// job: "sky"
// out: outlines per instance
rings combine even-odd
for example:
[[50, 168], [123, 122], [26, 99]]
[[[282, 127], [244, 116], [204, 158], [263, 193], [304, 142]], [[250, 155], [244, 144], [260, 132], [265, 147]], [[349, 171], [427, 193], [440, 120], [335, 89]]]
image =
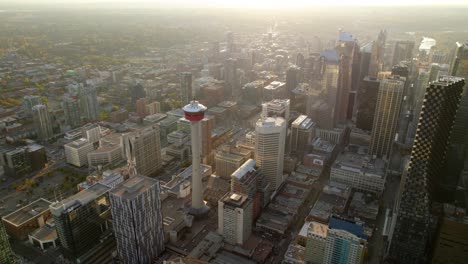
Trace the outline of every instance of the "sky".
[[13, 4], [71, 4], [105, 4], [124, 5], [162, 7], [217, 7], [240, 8], [287, 8], [308, 7], [329, 5], [364, 6], [386, 6], [431, 5], [463, 5], [468, 6], [468, 0], [380, 0], [293, 0], [0, 0], [0, 3]]

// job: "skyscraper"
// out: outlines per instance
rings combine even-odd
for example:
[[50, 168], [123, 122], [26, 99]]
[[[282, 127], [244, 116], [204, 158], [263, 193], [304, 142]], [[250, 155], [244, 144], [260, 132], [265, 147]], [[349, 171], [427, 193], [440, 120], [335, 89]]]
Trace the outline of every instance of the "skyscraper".
[[162, 165], [161, 152], [160, 141], [159, 128], [155, 125], [156, 126], [147, 127], [141, 130], [136, 131], [129, 134], [123, 135], [124, 149], [132, 152], [135, 159], [136, 166], [136, 170], [141, 174], [145, 176], [150, 176], [155, 173], [160, 169]]
[[375, 155], [379, 157], [390, 158], [391, 153], [399, 118], [400, 110], [403, 98], [405, 78], [394, 76], [390, 78], [382, 80], [380, 84], [377, 98], [377, 102], [374, 116], [369, 153], [371, 155]]
[[89, 121], [94, 120], [99, 120], [99, 106], [97, 98], [97, 92], [95, 87], [93, 86], [82, 86], [80, 90], [80, 96], [81, 112], [84, 117], [85, 118]]
[[137, 100], [145, 97], [146, 95], [146, 93], [144, 87], [139, 83], [134, 84], [136, 85], [131, 86], [130, 90], [131, 102], [132, 105], [135, 106]]
[[252, 199], [248, 195], [230, 192], [227, 192], [218, 202], [218, 233], [222, 235], [227, 243], [234, 245], [236, 244], [241, 245], [249, 238], [252, 230]]
[[67, 95], [63, 97], [62, 106], [63, 109], [65, 114], [66, 121], [68, 125], [73, 128], [77, 127], [81, 125], [81, 121], [80, 104], [78, 98], [74, 96]]
[[39, 139], [44, 140], [50, 139], [53, 135], [52, 124], [52, 122], [49, 115], [47, 107], [44, 105], [40, 104], [35, 106], [32, 109], [33, 118], [35, 127], [37, 131]]
[[283, 170], [285, 147], [286, 133], [287, 123], [283, 118], [277, 117], [276, 118], [268, 117], [259, 119], [256, 124], [255, 157], [257, 165], [262, 171], [266, 178], [269, 184], [269, 189], [271, 192], [275, 192], [283, 182]]
[[281, 117], [285, 119], [285, 120], [289, 120], [290, 114], [290, 100], [288, 99], [276, 99], [272, 100], [262, 104], [262, 115], [266, 117]]
[[32, 108], [36, 105], [42, 104], [42, 101], [40, 96], [31, 95], [29, 96], [24, 96], [22, 105], [22, 109], [25, 115], [25, 116], [29, 117], [32, 116]]
[[11, 249], [10, 243], [4, 226], [2, 221], [0, 224], [0, 263], [5, 263], [7, 264], [12, 263], [16, 263], [14, 262], [15, 260], [14, 255]]
[[326, 50], [321, 53], [321, 57], [323, 58], [325, 64], [324, 66], [324, 70], [322, 82], [322, 88], [327, 94], [327, 103], [331, 110], [329, 117], [332, 119], [332, 124], [335, 125], [338, 118], [336, 109], [337, 103], [339, 72], [340, 58], [338, 54], [335, 50]]
[[96, 183], [87, 189], [65, 199], [51, 204], [50, 209], [56, 226], [57, 234], [66, 257], [74, 261], [78, 259], [96, 245], [100, 243], [100, 239], [107, 227], [106, 218], [110, 212], [109, 207], [108, 192], [111, 188], [100, 183]]
[[400, 263], [425, 263], [429, 255], [427, 251], [429, 242], [432, 241], [433, 225], [431, 211], [433, 202], [443, 182], [441, 182], [447, 160], [447, 151], [450, 134], [453, 126], [464, 83], [463, 79], [452, 77], [445, 77], [427, 87], [410, 160], [402, 179], [400, 195], [397, 205], [397, 219], [388, 257]]
[[253, 201], [253, 210], [252, 221], [254, 222], [260, 214], [263, 208], [268, 204], [270, 196], [269, 185], [259, 168], [256, 167], [256, 163], [253, 159], [249, 159], [236, 170], [232, 173], [231, 178], [231, 192], [236, 193], [248, 195]]
[[110, 200], [114, 233], [116, 238], [118, 253], [122, 262], [126, 264], [141, 263], [150, 263], [164, 251], [164, 241], [163, 222], [161, 210], [161, 203], [159, 195], [160, 191], [159, 181], [140, 175], [135, 175], [113, 189], [110, 193]]
[[291, 125], [291, 141], [290, 143], [291, 151], [301, 157], [307, 149], [310, 140], [314, 137], [315, 127], [315, 123], [309, 118], [305, 115], [300, 115]]
[[299, 79], [300, 68], [297, 66], [293, 65], [288, 68], [286, 72], [286, 87], [288, 95], [288, 98], [292, 98], [294, 96], [293, 95], [292, 91], [296, 88], [299, 83], [300, 80]]
[[238, 84], [237, 71], [237, 61], [234, 59], [230, 58], [225, 60], [224, 65], [224, 93], [225, 99], [229, 100], [232, 98], [235, 100], [241, 99], [237, 97], [240, 96], [240, 88]]
[[396, 41], [393, 53], [392, 66], [399, 64], [402, 61], [411, 61], [413, 57], [413, 51], [415, 46], [415, 42], [413, 41]]
[[190, 72], [184, 72], [180, 74], [180, 80], [181, 96], [181, 100], [183, 105], [185, 105], [189, 103], [193, 98], [192, 89], [192, 73]]
[[365, 77], [361, 82], [360, 88], [358, 92], [357, 104], [357, 108], [356, 127], [363, 130], [371, 131], [372, 129], [377, 101], [378, 94], [380, 82], [378, 79], [371, 77]]
[[[468, 189], [468, 174], [461, 174], [462, 170], [468, 171], [468, 85], [465, 84], [460, 103], [456, 116], [454, 125], [450, 139], [449, 148], [449, 160], [447, 166], [447, 172], [445, 180], [446, 185], [443, 188], [447, 189], [447, 194], [453, 194], [455, 189], [458, 184], [461, 184], [463, 189]], [[451, 66], [450, 75], [465, 78], [465, 83], [468, 79], [468, 43], [461, 43], [457, 42], [456, 45], [455, 56]]]
[[353, 222], [333, 217], [330, 220], [326, 242], [324, 258], [323, 263], [344, 264], [358, 264], [363, 263], [364, 257], [364, 252], [366, 251], [367, 243], [363, 227]]

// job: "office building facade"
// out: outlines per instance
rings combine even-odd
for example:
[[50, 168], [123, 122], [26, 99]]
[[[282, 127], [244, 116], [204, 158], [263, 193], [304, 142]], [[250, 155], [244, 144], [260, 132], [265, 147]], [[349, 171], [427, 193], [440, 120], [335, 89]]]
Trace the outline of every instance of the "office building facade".
[[121, 261], [126, 264], [141, 263], [150, 263], [158, 257], [164, 250], [164, 236], [161, 203], [159, 195], [160, 191], [159, 181], [140, 175], [136, 175], [114, 188], [110, 193], [110, 200], [114, 232], [116, 239], [118, 253]]
[[365, 77], [361, 82], [357, 97], [357, 108], [356, 123], [356, 127], [363, 130], [370, 131], [372, 130], [377, 100], [380, 83], [378, 79], [371, 77]]
[[231, 192], [227, 192], [218, 202], [218, 233], [224, 237], [224, 241], [233, 245], [242, 245], [249, 237], [252, 231], [252, 200], [246, 195]]
[[255, 160], [258, 166], [262, 171], [269, 183], [270, 189], [272, 192], [276, 191], [283, 182], [283, 171], [286, 135], [287, 123], [283, 118], [279, 117], [274, 118], [270, 117], [259, 119], [256, 124], [255, 147]]
[[375, 109], [369, 152], [370, 155], [374, 155], [388, 159], [390, 157], [397, 127], [400, 114], [400, 110], [403, 98], [404, 91], [405, 79], [394, 75], [392, 78], [382, 80], [380, 83], [377, 99], [376, 110]]
[[159, 129], [156, 125], [142, 129], [138, 131], [123, 135], [124, 152], [128, 151], [132, 152], [135, 159], [137, 172], [145, 176], [149, 176], [157, 172], [162, 166], [161, 151]]

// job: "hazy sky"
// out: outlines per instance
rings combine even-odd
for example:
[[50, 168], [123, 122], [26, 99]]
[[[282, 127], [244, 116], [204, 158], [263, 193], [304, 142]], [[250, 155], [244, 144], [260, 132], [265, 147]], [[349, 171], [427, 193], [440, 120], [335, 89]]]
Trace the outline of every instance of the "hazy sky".
[[105, 4], [110, 3], [115, 5], [119, 4], [139, 6], [140, 5], [150, 5], [155, 7], [159, 6], [172, 7], [229, 7], [240, 8], [244, 7], [251, 8], [273, 8], [296, 7], [309, 7], [319, 5], [349, 5], [358, 6], [362, 5], [369, 6], [391, 6], [414, 5], [464, 5], [468, 6], [468, 0], [380, 0], [294, 0], [0, 0], [0, 3], [21, 4], [72, 4], [88, 4], [92, 3], [99, 4]]

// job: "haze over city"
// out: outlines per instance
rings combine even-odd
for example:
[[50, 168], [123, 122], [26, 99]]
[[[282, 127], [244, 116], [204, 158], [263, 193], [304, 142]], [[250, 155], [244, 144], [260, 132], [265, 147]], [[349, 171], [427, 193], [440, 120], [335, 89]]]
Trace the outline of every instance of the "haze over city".
[[359, 0], [231, 0], [0, 0], [0, 263], [179, 264], [221, 263], [316, 264], [390, 264], [467, 263], [468, 225], [468, 87], [468, 2], [463, 0], [405, 0], [381, 1]]

